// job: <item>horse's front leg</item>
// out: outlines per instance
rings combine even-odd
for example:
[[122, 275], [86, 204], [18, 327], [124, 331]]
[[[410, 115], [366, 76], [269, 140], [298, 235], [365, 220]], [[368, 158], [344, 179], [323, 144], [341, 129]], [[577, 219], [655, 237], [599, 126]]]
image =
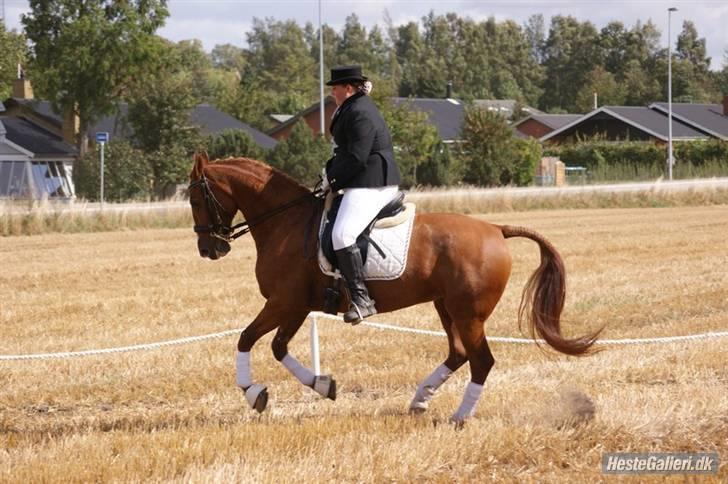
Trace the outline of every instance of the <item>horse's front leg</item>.
[[264, 385], [252, 382], [250, 363], [250, 352], [255, 343], [262, 337], [277, 327], [283, 322], [287, 325], [289, 321], [298, 321], [299, 328], [307, 314], [286, 307], [269, 299], [262, 310], [255, 319], [241, 334], [238, 344], [238, 352], [236, 358], [236, 383], [243, 391], [250, 406], [259, 412], [263, 412], [266, 407], [268, 399], [267, 389]]
[[305, 367], [288, 352], [288, 344], [298, 331], [305, 320], [308, 313], [306, 312], [294, 319], [290, 319], [285, 323], [280, 326], [272, 343], [272, 348], [275, 358], [282, 363], [285, 368], [304, 385], [312, 388], [322, 396], [334, 400], [336, 399], [336, 382], [329, 375], [316, 375], [309, 369]]

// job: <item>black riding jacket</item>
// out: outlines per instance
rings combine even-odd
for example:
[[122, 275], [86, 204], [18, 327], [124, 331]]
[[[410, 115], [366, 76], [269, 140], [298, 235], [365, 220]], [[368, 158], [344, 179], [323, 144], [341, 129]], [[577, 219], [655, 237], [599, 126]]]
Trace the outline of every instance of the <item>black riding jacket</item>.
[[369, 96], [360, 93], [356, 93], [343, 102], [332, 121], [331, 130], [336, 146], [333, 157], [327, 162], [326, 173], [332, 190], [336, 191], [343, 188], [380, 187], [400, 184], [401, 178], [395, 159], [390, 133], [378, 109]]

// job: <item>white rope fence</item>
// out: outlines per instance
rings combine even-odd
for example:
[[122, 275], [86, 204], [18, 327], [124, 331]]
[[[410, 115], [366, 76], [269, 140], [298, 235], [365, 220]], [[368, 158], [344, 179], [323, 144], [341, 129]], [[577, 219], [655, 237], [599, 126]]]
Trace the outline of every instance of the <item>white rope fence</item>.
[[[67, 352], [15, 355], [0, 355], [0, 361], [41, 360], [62, 359], [89, 356], [150, 350], [222, 338], [231, 335], [240, 334], [243, 328], [227, 330], [220, 332], [153, 343], [135, 345], [112, 348]], [[718, 331], [690, 335], [648, 338], [604, 339], [597, 340], [595, 344], [607, 345], [652, 344], [681, 342], [728, 337], [728, 331]], [[311, 331], [311, 350], [315, 373], [318, 374], [318, 359], [319, 351], [317, 323], [318, 319], [325, 319], [343, 321], [341, 317], [313, 311], [309, 316], [312, 320]], [[394, 331], [431, 336], [446, 337], [446, 332], [398, 326], [393, 324], [364, 321], [361, 325], [377, 329]], [[490, 336], [487, 341], [492, 342], [519, 344], [525, 344], [546, 343], [542, 340], [535, 341], [529, 338], [495, 337]]]

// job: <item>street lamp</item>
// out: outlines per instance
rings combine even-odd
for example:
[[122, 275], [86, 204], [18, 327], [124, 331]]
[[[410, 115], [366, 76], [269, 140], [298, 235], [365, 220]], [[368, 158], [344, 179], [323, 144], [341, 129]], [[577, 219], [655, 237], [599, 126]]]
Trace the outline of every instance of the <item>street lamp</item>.
[[672, 78], [671, 61], [672, 57], [671, 50], [671, 14], [679, 9], [675, 7], [670, 7], [668, 10], [668, 176], [669, 180], [673, 180], [673, 166], [674, 162], [673, 155], [672, 124]]
[[325, 109], [324, 102], [324, 82], [323, 84], [324, 72], [323, 47], [322, 13], [322, 2], [319, 0], [318, 5], [319, 40], [319, 76], [320, 98], [320, 135], [325, 137], [325, 126], [324, 113]]

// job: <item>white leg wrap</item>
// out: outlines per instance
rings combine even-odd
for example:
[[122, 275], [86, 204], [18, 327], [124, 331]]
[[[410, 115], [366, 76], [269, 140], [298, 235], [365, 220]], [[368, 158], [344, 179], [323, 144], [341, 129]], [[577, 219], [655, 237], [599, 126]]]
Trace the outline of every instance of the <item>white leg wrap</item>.
[[294, 358], [288, 353], [280, 362], [304, 385], [311, 387], [314, 383], [315, 376], [312, 371], [302, 365]]
[[482, 393], [484, 386], [479, 384], [473, 383], [472, 381], [468, 383], [461, 405], [451, 417], [451, 421], [458, 423], [464, 422], [465, 420], [473, 415], [475, 408]]
[[428, 406], [429, 402], [434, 395], [435, 391], [451, 376], [453, 372], [446, 365], [442, 364], [434, 370], [432, 374], [427, 377], [418, 387], [409, 409], [416, 410], [425, 410]]
[[236, 359], [236, 382], [238, 386], [245, 390], [252, 385], [250, 366], [250, 352], [238, 352]]

